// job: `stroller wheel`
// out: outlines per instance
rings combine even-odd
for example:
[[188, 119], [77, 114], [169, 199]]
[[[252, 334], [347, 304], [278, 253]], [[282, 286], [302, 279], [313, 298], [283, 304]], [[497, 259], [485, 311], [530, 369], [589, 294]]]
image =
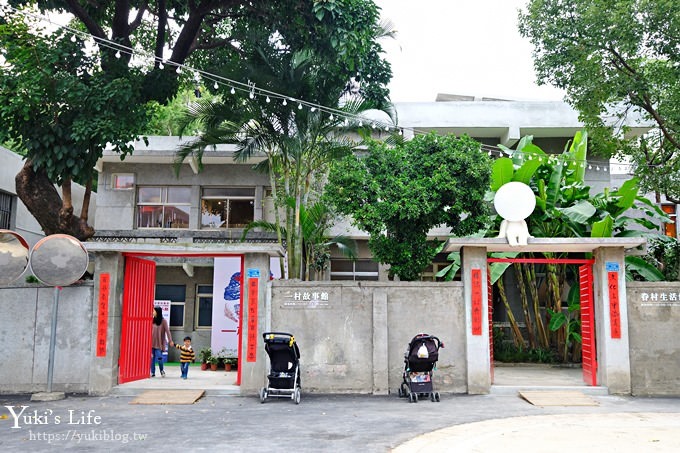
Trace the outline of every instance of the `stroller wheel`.
[[415, 401], [415, 397], [414, 399], [415, 394], [413, 393], [411, 393], [408, 395], [409, 403], [414, 403]]
[[299, 404], [301, 399], [301, 393], [300, 388], [296, 388], [294, 392], [294, 398], [295, 404]]
[[435, 392], [434, 395], [436, 402], [440, 402], [440, 396], [439, 392]]
[[260, 391], [260, 399], [261, 403], [264, 403], [267, 397], [267, 392], [266, 388], [262, 387]]
[[434, 394], [433, 392], [429, 394], [430, 400], [431, 402], [435, 402], [435, 392]]
[[398, 389], [398, 397], [401, 398], [406, 396], [405, 392], [404, 391], [403, 386], [400, 386]]

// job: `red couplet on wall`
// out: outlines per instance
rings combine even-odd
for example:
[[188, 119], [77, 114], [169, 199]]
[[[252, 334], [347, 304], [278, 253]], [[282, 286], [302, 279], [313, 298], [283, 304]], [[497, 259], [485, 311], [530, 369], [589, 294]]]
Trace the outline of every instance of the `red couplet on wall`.
[[247, 325], [248, 329], [247, 340], [247, 349], [246, 358], [248, 362], [255, 362], [257, 358], [257, 335], [258, 313], [258, 292], [259, 278], [253, 277], [248, 279], [248, 318]]
[[107, 339], [108, 319], [109, 291], [110, 287], [110, 275], [107, 273], [100, 274], [99, 285], [98, 314], [97, 336], [96, 357], [106, 357], [106, 346]]
[[611, 338], [616, 339], [621, 339], [621, 333], [620, 308], [619, 297], [618, 272], [610, 271], [608, 275], [609, 305], [610, 305], [610, 318]]
[[483, 314], [482, 305], [482, 276], [481, 269], [471, 269], [471, 305], [472, 335], [482, 335], [482, 312]]

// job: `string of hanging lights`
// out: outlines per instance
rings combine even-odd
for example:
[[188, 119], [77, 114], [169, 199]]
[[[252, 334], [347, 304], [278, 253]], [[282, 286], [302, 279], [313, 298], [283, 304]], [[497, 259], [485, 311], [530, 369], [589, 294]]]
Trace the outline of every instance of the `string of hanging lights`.
[[[322, 105], [263, 88], [250, 81], [243, 82], [162, 58], [144, 51], [132, 48], [110, 40], [92, 36], [88, 33], [53, 21], [48, 17], [17, 9], [10, 5], [0, 3], [0, 18], [9, 13], [22, 14], [35, 20], [47, 23], [70, 33], [72, 42], [93, 40], [100, 48], [105, 48], [115, 52], [114, 57], [121, 58], [124, 54], [161, 69], [166, 66], [175, 67], [178, 74], [185, 72], [192, 74], [195, 81], [216, 90], [225, 87], [230, 95], [246, 96], [251, 100], [264, 97], [267, 104], [278, 100], [283, 106], [296, 102], [298, 111], [306, 108], [313, 112], [317, 111], [328, 114], [330, 121], [336, 120], [344, 127], [369, 127], [374, 130], [397, 133], [402, 136], [407, 132], [411, 135], [426, 134], [427, 132], [418, 129], [366, 118], [365, 116], [349, 114], [341, 109]], [[523, 154], [525, 160], [537, 159], [547, 164], [568, 166], [572, 164], [593, 171], [608, 171], [610, 167], [603, 162], [594, 164], [584, 160], [577, 161], [563, 155], [540, 155], [533, 152], [528, 152]], [[488, 156], [498, 158], [508, 156], [502, 148], [480, 143], [481, 152], [486, 152]], [[613, 164], [612, 171], [616, 170], [619, 173], [631, 173], [636, 165], [622, 162]], [[194, 94], [200, 98], [200, 91], [197, 87]]]

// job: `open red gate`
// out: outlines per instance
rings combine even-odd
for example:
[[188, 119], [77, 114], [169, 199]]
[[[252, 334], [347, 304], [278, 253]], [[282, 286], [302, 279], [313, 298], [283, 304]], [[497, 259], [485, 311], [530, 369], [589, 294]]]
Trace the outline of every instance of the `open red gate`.
[[581, 325], [582, 347], [582, 363], [583, 379], [588, 385], [597, 386], [597, 362], [596, 358], [594, 318], [593, 295], [593, 288], [592, 265], [584, 265], [579, 266], [580, 305], [581, 307]]
[[[557, 259], [535, 258], [488, 258], [488, 263], [494, 262], [540, 264], [579, 264], [579, 278], [582, 348], [582, 369], [584, 382], [591, 386], [597, 386], [597, 381], [596, 377], [597, 371], [596, 348], [595, 338], [593, 296], [593, 280], [592, 271], [593, 259]], [[493, 349], [492, 310], [493, 306], [492, 287], [490, 280], [490, 271], [489, 276], [489, 295], [488, 299], [489, 309], [489, 327], [491, 363], [491, 382], [493, 382]]]
[[119, 371], [118, 384], [147, 378], [150, 376], [152, 315], [155, 293], [155, 262], [126, 255], [122, 315], [122, 323], [119, 362]]

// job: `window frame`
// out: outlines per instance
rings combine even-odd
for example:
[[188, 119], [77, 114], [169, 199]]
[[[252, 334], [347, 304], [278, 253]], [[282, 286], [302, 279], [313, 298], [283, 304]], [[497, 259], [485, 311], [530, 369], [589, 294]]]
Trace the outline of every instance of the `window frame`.
[[[371, 259], [360, 259], [356, 260], [344, 259], [331, 259], [330, 268], [330, 280], [335, 281], [379, 281], [379, 264]], [[357, 271], [357, 264], [366, 264], [370, 262], [376, 266], [376, 272]], [[352, 267], [352, 271], [334, 271], [333, 268], [334, 262], [336, 265], [340, 262], [344, 263], [349, 262]], [[338, 279], [333, 277], [353, 277], [350, 279], [344, 278]]]
[[[136, 189], [135, 224], [135, 228], [140, 229], [154, 229], [175, 230], [180, 229], [184, 230], [189, 229], [192, 205], [191, 198], [191, 186], [145, 185], [137, 185]], [[160, 217], [161, 225], [147, 225], [149, 226], [140, 225], [141, 221], [141, 207], [160, 208], [162, 213]], [[171, 226], [167, 226], [166, 215], [166, 208], [177, 208], [184, 213], [186, 208], [186, 226], [175, 227]], [[170, 194], [170, 189], [183, 189], [188, 190], [188, 202], [172, 202], [168, 201]], [[140, 201], [141, 197], [140, 192], [147, 189], [159, 189], [159, 200]], [[154, 219], [154, 223], [159, 222]], [[150, 215], [155, 216], [155, 214]]]
[[[247, 223], [251, 222], [255, 220], [255, 211], [256, 187], [250, 186], [233, 186], [229, 187], [204, 187], [201, 189], [200, 206], [200, 228], [212, 230], [233, 229], [242, 229], [244, 224], [237, 224], [240, 226], [230, 226], [232, 223], [230, 219], [231, 208], [232, 202], [237, 202], [248, 201], [252, 210], [250, 218]], [[215, 213], [207, 212], [209, 208], [205, 207], [206, 203], [217, 201], [224, 202], [222, 213]], [[219, 220], [204, 223], [204, 215], [215, 217], [219, 216]], [[238, 192], [241, 191], [251, 191], [253, 194], [229, 194], [230, 191]], [[218, 191], [224, 191], [224, 194], [219, 194]], [[206, 192], [213, 192], [207, 195]]]
[[0, 229], [4, 229], [11, 230], [12, 228], [13, 215], [15, 203], [14, 199], [15, 197], [11, 194], [0, 190]]
[[[208, 330], [212, 329], [212, 313], [213, 305], [214, 301], [212, 300], [214, 296], [212, 284], [196, 284], [195, 299], [195, 307], [194, 314], [195, 330]], [[199, 324], [200, 299], [208, 296], [211, 300], [211, 322], [210, 326], [206, 326]], [[211, 292], [201, 292], [200, 288], [203, 286], [211, 288]]]

